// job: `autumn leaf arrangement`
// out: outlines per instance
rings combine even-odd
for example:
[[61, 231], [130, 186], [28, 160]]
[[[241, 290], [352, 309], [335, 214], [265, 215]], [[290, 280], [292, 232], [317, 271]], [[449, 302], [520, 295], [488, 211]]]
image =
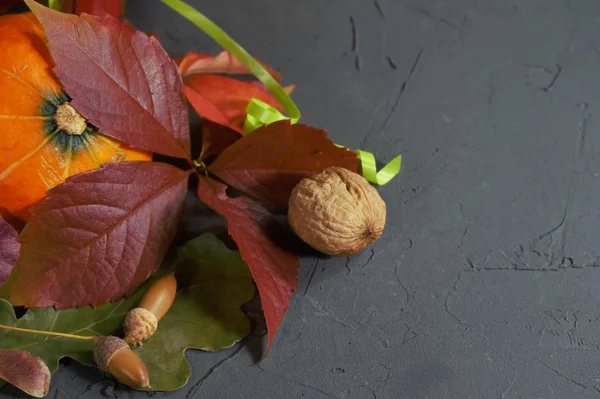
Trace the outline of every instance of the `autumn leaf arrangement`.
[[[297, 285], [298, 256], [280, 240], [291, 231], [313, 247], [331, 256], [347, 256], [363, 249], [381, 235], [385, 222], [385, 205], [369, 182], [384, 184], [400, 171], [400, 156], [377, 173], [371, 153], [349, 150], [332, 142], [324, 130], [298, 123], [300, 113], [289, 96], [294, 86], [282, 87], [279, 73], [255, 59], [203, 15], [179, 0], [162, 0], [222, 45], [225, 51], [215, 56], [194, 52], [172, 61], [155, 36], [141, 32], [100, 7], [76, 15], [48, 8], [32, 0], [24, 0], [32, 13], [0, 17], [0, 54], [3, 50], [2, 36], [14, 35], [6, 46], [16, 46], [19, 37], [27, 37], [22, 58], [0, 61], [0, 90], [19, 97], [0, 104], [0, 132], [19, 132], [0, 137], [0, 378], [36, 397], [47, 395], [51, 376], [63, 356], [100, 368], [119, 381], [139, 390], [171, 391], [185, 386], [192, 372], [183, 352], [188, 349], [214, 351], [232, 346], [250, 333], [250, 322], [240, 308], [259, 292], [268, 331], [268, 352]], [[179, 225], [188, 190], [224, 218], [238, 250], [231, 250], [213, 234], [205, 233], [177, 248], [171, 247]], [[190, 131], [188, 103], [203, 120], [201, 131]], [[237, 80], [232, 75], [255, 75], [257, 81]], [[192, 152], [191, 138], [201, 143], [199, 150]], [[28, 140], [29, 149], [21, 149], [20, 140]], [[32, 139], [18, 139], [26, 130]], [[50, 169], [55, 180], [44, 177]], [[284, 221], [289, 206], [289, 224]]]

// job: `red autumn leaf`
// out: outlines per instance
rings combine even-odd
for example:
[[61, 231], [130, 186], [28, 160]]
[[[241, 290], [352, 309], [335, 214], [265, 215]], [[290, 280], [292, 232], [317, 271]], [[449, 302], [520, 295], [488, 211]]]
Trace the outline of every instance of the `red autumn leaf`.
[[32, 396], [40, 398], [48, 394], [51, 377], [49, 369], [41, 359], [25, 351], [0, 349], [0, 378], [4, 380]]
[[160, 264], [175, 234], [186, 193], [188, 173], [167, 164], [147, 162], [126, 162], [106, 165], [99, 169], [74, 176], [50, 191], [46, 198], [31, 209], [33, 217], [21, 235], [21, 255], [8, 281], [0, 290], [0, 295], [16, 306], [41, 307], [54, 306], [61, 308], [89, 305], [97, 306], [133, 293]]
[[[194, 52], [190, 52], [178, 61], [180, 74], [184, 77], [190, 75], [204, 73], [241, 74], [239, 75], [249, 74], [253, 73], [233, 55], [229, 52], [225, 50], [215, 56], [209, 54]], [[259, 61], [263, 66], [271, 75], [275, 79], [279, 82], [281, 81], [281, 75], [275, 70], [264, 63]]]
[[10, 224], [9, 224], [0, 217], [0, 286], [5, 283], [18, 259], [20, 249], [20, 245], [17, 240], [17, 233]]
[[111, 15], [116, 18], [122, 17], [124, 10], [124, 6], [125, 0], [77, 0], [76, 5], [75, 11], [77, 15], [84, 13], [95, 15], [100, 17], [104, 17], [107, 14]]
[[225, 185], [209, 178], [201, 177], [199, 182], [198, 193], [200, 199], [226, 219], [229, 232], [236, 243], [244, 260], [248, 264], [259, 292], [267, 325], [269, 339], [268, 352], [273, 342], [277, 330], [282, 321], [291, 299], [292, 292], [296, 289], [299, 265], [298, 259], [291, 253], [286, 251], [273, 240], [281, 235], [274, 217], [271, 213], [258, 203], [247, 197], [231, 198], [227, 196]]
[[228, 127], [206, 120], [203, 122], [202, 143], [201, 152], [198, 159], [201, 162], [212, 156], [219, 154], [238, 140], [241, 136], [238, 132]]
[[103, 132], [140, 149], [181, 158], [189, 157], [189, 122], [183, 91], [183, 85], [176, 65], [169, 57], [158, 41], [135, 29], [127, 22], [121, 22], [107, 14], [103, 19], [90, 15], [78, 16], [57, 12], [38, 4], [31, 0], [25, 0], [43, 25], [56, 66], [54, 70], [72, 99], [72, 105]]
[[327, 137], [326, 131], [299, 124], [293, 125], [286, 121], [280, 121], [263, 127], [245, 136], [221, 153], [207, 169], [235, 188], [264, 201], [279, 205], [287, 205], [291, 191], [300, 180], [330, 166], [338, 166], [357, 172], [359, 165], [357, 155], [349, 150], [337, 147]]
[[246, 109], [252, 98], [258, 99], [282, 111], [281, 105], [265, 90], [252, 82], [245, 82], [218, 75], [208, 74], [197, 74], [184, 78], [186, 96], [197, 113], [204, 118], [229, 127], [243, 134], [242, 128], [247, 115]]
[[61, 2], [61, 6], [59, 10], [56, 10], [61, 12], [70, 13], [74, 13], [75, 11], [75, 4], [77, 0], [64, 0]]

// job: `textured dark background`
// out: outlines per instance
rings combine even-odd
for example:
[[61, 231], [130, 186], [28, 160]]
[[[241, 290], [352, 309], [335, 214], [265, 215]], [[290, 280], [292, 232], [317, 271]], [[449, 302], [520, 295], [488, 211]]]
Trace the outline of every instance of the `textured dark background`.
[[[252, 335], [243, 345], [214, 354], [188, 353], [195, 372], [189, 384], [180, 391], [154, 397], [226, 399], [245, 398], [385, 399], [408, 398], [600, 398], [600, 252], [597, 233], [600, 222], [600, 145], [598, 109], [600, 102], [600, 4], [591, 0], [457, 0], [448, 2], [415, 0], [226, 0], [191, 2], [241, 42], [252, 53], [282, 71], [286, 83], [298, 84], [294, 97], [303, 112], [303, 122], [328, 129], [335, 142], [372, 151], [384, 162], [402, 151], [405, 165], [401, 175], [380, 190], [390, 209], [385, 236], [363, 254], [347, 259], [303, 259], [300, 285], [269, 357], [257, 366], [252, 349], [261, 338]], [[156, 1], [129, 0], [128, 18], [140, 29], [157, 33], [172, 56], [181, 56], [189, 49], [215, 52], [219, 49], [198, 30]], [[117, 385], [94, 370], [68, 361], [54, 377], [50, 398], [140, 398], [145, 396]], [[24, 396], [9, 387], [0, 392], [1, 397]]]

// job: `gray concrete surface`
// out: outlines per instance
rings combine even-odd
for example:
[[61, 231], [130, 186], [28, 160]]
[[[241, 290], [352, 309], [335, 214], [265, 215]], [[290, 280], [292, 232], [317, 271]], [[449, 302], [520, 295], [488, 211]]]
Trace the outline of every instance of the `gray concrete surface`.
[[[258, 332], [241, 345], [216, 354], [188, 353], [195, 372], [188, 386], [179, 391], [154, 397], [225, 399], [250, 398], [378, 399], [417, 398], [600, 398], [600, 249], [597, 242], [600, 223], [600, 117], [600, 4], [590, 0], [457, 0], [453, 1], [391, 0], [190, 1], [240, 41], [250, 51], [281, 71], [286, 82], [298, 85], [294, 97], [304, 114], [304, 122], [328, 129], [336, 142], [374, 152], [385, 162], [401, 151], [405, 156], [402, 175], [380, 190], [390, 209], [385, 236], [363, 254], [347, 259], [303, 259], [299, 288], [268, 358], [257, 365], [254, 359]], [[156, 1], [129, 0], [128, 18], [140, 29], [157, 33], [172, 56], [181, 56], [189, 49], [217, 52], [217, 47], [200, 32]], [[55, 375], [50, 398], [142, 398], [90, 369], [67, 361]], [[0, 397], [23, 396], [11, 388], [4, 388]]]

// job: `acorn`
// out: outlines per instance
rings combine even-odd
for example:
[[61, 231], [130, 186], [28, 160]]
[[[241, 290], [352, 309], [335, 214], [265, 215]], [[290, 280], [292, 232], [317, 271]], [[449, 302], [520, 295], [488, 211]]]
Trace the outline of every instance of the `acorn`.
[[124, 324], [125, 341], [129, 344], [135, 347], [142, 346], [144, 341], [151, 337], [157, 329], [159, 321], [166, 315], [173, 303], [177, 292], [177, 282], [173, 273], [171, 273], [159, 279], [153, 284], [145, 294], [137, 308], [131, 310], [127, 315]]
[[117, 337], [111, 336], [98, 337], [93, 339], [94, 351], [94, 358], [98, 366], [104, 371], [112, 375], [118, 381], [132, 388], [146, 390], [150, 389], [149, 380], [149, 374], [147, 368], [142, 360], [133, 352], [125, 341]]

